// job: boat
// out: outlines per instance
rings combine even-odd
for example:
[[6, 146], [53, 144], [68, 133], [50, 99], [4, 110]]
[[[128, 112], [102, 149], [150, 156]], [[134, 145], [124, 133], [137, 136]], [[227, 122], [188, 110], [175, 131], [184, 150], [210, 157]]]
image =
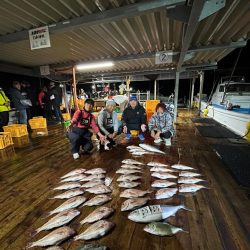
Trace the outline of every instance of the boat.
[[201, 100], [201, 110], [204, 114], [204, 115], [212, 118], [221, 124], [225, 126], [237, 134], [244, 137], [244, 136], [249, 135], [250, 123], [250, 83], [246, 83], [243, 77], [232, 77], [228, 78], [222, 78], [216, 88], [212, 96], [211, 100]]

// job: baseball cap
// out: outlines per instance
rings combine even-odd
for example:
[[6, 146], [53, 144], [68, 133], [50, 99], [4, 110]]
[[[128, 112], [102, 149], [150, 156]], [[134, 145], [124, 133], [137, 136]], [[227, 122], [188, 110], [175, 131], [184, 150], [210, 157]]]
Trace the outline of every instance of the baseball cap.
[[106, 102], [106, 106], [116, 106], [116, 104], [113, 100], [109, 100]]
[[137, 97], [135, 96], [130, 96], [129, 101], [137, 101]]

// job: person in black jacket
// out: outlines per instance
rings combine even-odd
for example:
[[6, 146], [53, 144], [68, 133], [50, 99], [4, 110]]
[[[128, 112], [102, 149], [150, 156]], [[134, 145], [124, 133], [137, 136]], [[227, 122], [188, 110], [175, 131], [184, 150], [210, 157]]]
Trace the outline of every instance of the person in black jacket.
[[123, 127], [123, 131], [126, 135], [126, 139], [128, 140], [132, 137], [131, 136], [130, 130], [135, 130], [139, 131], [139, 135], [138, 136], [141, 141], [145, 139], [143, 134], [146, 130], [146, 113], [144, 108], [138, 103], [137, 98], [136, 96], [131, 96], [129, 100], [129, 104], [127, 108], [123, 111], [122, 120]]

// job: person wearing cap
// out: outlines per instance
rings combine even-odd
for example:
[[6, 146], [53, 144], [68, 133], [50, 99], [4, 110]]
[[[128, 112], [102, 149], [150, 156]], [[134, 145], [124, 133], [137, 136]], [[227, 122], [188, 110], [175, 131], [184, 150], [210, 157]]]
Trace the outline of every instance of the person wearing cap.
[[168, 112], [164, 103], [158, 103], [155, 112], [150, 119], [148, 126], [150, 133], [151, 131], [151, 135], [154, 139], [154, 142], [158, 144], [164, 141], [166, 146], [171, 146], [171, 138], [174, 134], [173, 120], [173, 116]]
[[82, 146], [83, 151], [87, 153], [91, 151], [93, 148], [93, 144], [91, 140], [92, 133], [88, 129], [92, 128], [94, 132], [98, 135], [101, 141], [105, 141], [105, 136], [103, 136], [100, 132], [99, 128], [95, 122], [95, 118], [91, 112], [93, 110], [94, 102], [92, 99], [86, 99], [85, 101], [83, 110], [78, 110], [75, 112], [71, 121], [71, 126], [70, 124], [69, 129], [72, 131], [68, 133], [68, 136], [70, 140], [71, 145], [71, 149], [73, 156], [74, 159], [78, 159], [80, 157], [79, 153], [80, 149], [80, 146]]
[[116, 103], [112, 100], [108, 100], [106, 103], [106, 107], [99, 113], [98, 118], [98, 125], [102, 134], [106, 136], [106, 137], [109, 142], [108, 147], [113, 146], [116, 144], [114, 140], [118, 133], [118, 121], [117, 114], [114, 110]]
[[129, 104], [127, 108], [123, 111], [122, 117], [123, 131], [126, 135], [126, 139], [128, 140], [132, 137], [131, 136], [130, 130], [135, 130], [139, 131], [138, 138], [142, 141], [145, 139], [143, 134], [146, 130], [146, 113], [144, 108], [138, 103], [137, 98], [136, 96], [131, 96], [129, 100]]

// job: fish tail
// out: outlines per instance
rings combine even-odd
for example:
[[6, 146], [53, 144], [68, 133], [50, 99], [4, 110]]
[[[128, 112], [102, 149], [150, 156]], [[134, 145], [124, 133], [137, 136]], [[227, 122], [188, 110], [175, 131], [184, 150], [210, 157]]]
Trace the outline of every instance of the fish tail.
[[189, 234], [189, 232], [185, 230], [182, 229], [181, 232], [183, 232]]
[[44, 219], [48, 217], [54, 213], [51, 212], [46, 212], [42, 215], [42, 219]]
[[188, 208], [183, 204], [182, 203], [181, 208], [187, 211], [192, 211], [192, 210]]
[[38, 229], [34, 230], [31, 232], [30, 233], [30, 237], [32, 237], [32, 238], [38, 234], [38, 233], [42, 231], [39, 227]]
[[22, 248], [25, 250], [31, 248], [35, 246], [36, 245], [32, 242], [33, 243], [28, 243], [26, 247]]

